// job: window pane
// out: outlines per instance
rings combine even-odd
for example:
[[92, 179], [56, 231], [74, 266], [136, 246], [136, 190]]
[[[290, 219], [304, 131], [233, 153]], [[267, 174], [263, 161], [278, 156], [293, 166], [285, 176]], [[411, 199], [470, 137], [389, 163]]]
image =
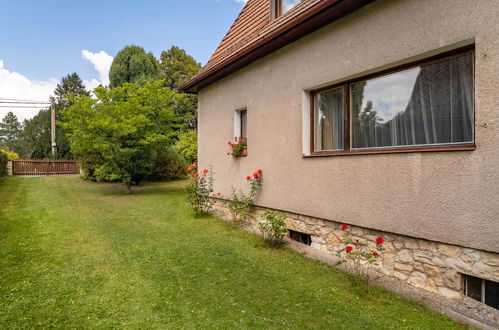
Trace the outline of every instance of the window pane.
[[281, 13], [283, 14], [285, 13], [301, 2], [301, 0], [281, 0]]
[[494, 308], [499, 309], [499, 283], [486, 280], [485, 281], [485, 304], [486, 304]]
[[351, 85], [352, 101], [353, 148], [362, 148], [442, 144], [473, 142], [474, 117], [473, 96], [473, 54], [467, 54], [456, 57], [423, 65], [418, 67], [357, 83]]
[[240, 137], [242, 138], [246, 138], [247, 136], [247, 110], [243, 110], [241, 111], [240, 112], [240, 117], [241, 123], [240, 121], [241, 128]]
[[344, 149], [344, 129], [343, 88], [332, 90], [316, 94], [315, 107], [315, 151]]
[[466, 276], [466, 295], [472, 298], [481, 302], [482, 300], [481, 292], [482, 290], [482, 279], [471, 276]]

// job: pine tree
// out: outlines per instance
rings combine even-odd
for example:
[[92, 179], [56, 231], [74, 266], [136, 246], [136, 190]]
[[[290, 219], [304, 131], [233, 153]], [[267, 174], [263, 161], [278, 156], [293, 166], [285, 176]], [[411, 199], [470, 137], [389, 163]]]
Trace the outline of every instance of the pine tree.
[[10, 151], [16, 151], [17, 147], [19, 143], [19, 139], [22, 128], [22, 126], [17, 117], [12, 112], [8, 112], [6, 116], [2, 120], [0, 124], [0, 139], [5, 147]]

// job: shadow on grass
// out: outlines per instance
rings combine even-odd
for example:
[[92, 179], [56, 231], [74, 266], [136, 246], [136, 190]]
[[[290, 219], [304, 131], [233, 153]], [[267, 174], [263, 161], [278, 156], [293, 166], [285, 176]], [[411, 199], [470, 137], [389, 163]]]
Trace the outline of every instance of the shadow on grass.
[[104, 196], [141, 196], [164, 195], [177, 195], [184, 191], [185, 181], [157, 182], [145, 182], [133, 187], [132, 188], [131, 194], [127, 194], [125, 185], [120, 183], [97, 183], [95, 182], [83, 181], [90, 186], [94, 186], [100, 188], [98, 192]]

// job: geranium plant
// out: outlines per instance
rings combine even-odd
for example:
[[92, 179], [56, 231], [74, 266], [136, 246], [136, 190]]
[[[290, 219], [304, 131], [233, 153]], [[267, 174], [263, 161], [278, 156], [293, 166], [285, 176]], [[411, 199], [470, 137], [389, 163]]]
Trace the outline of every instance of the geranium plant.
[[254, 172], [252, 176], [247, 176], [246, 179], [250, 187], [249, 192], [245, 194], [242, 190], [236, 191], [233, 187], [232, 192], [232, 197], [228, 204], [229, 210], [232, 216], [233, 224], [239, 224], [247, 220], [248, 215], [252, 207], [257, 193], [261, 190], [263, 177], [263, 171], [259, 169]]
[[345, 251], [341, 256], [342, 259], [337, 264], [344, 264], [347, 271], [355, 276], [356, 284], [368, 284], [373, 281], [371, 267], [379, 265], [379, 260], [385, 250], [383, 246], [385, 240], [380, 236], [378, 236], [375, 241], [375, 248], [359, 244], [359, 242], [352, 238], [351, 234], [348, 230], [348, 226], [344, 224], [339, 228], [344, 232], [342, 240], [340, 240], [345, 246]]
[[235, 137], [234, 142], [230, 141], [229, 140], [228, 144], [230, 147], [230, 152], [226, 153], [231, 156], [236, 157], [243, 156], [247, 154], [247, 138]]
[[186, 187], [187, 196], [187, 200], [194, 210], [197, 215], [207, 214], [211, 209], [213, 205], [213, 202], [210, 197], [214, 191], [213, 187], [214, 183], [213, 171], [211, 166], [210, 170], [204, 169], [198, 172], [196, 163], [194, 161], [187, 169], [190, 174], [190, 180]]

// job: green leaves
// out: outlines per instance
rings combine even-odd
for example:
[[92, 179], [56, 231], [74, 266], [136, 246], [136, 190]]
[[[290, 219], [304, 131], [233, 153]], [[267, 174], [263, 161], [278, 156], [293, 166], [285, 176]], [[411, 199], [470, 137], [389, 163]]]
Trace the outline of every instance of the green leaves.
[[95, 89], [95, 99], [85, 96], [73, 99], [74, 105], [61, 112], [65, 121], [63, 124], [71, 141], [71, 147], [74, 153], [91, 165], [96, 179], [100, 181], [120, 181], [126, 184], [129, 191], [131, 185], [136, 184], [146, 175], [150, 173], [156, 158], [156, 153], [160, 146], [172, 144], [178, 130], [182, 125], [182, 118], [175, 115], [173, 105], [180, 96], [175, 92], [163, 87], [161, 81], [156, 81], [140, 86], [128, 83], [110, 90], [101, 86]]

